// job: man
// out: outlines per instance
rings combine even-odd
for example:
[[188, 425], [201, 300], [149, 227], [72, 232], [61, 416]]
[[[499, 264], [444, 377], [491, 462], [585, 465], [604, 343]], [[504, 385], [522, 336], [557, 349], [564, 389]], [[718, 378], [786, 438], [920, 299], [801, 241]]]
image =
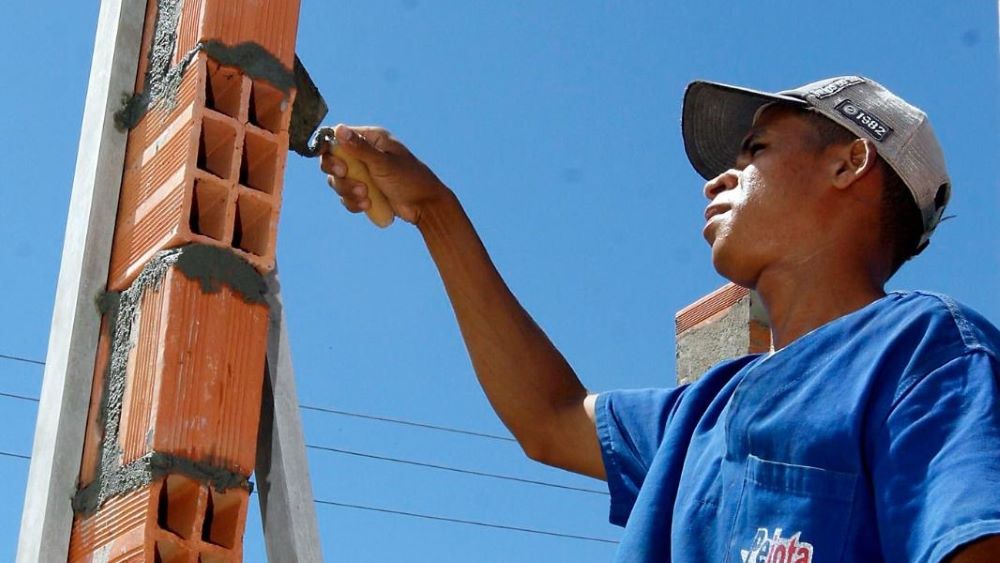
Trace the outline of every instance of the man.
[[841, 561], [1000, 561], [1000, 332], [974, 312], [943, 296], [914, 292], [885, 294], [883, 285], [904, 261], [923, 250], [941, 217], [951, 192], [941, 152], [926, 115], [872, 80], [840, 76], [775, 95], [701, 81], [690, 85], [685, 95], [682, 126], [688, 157], [706, 182], [705, 235], [715, 268], [728, 279], [759, 292], [771, 321], [774, 352], [726, 361], [712, 368], [696, 383], [674, 389], [588, 393], [568, 364], [505, 286], [453, 192], [384, 129], [337, 127], [337, 136], [349, 155], [366, 162], [376, 187], [348, 180], [344, 162], [328, 155], [321, 164], [348, 211], [359, 212], [371, 207], [370, 187], [385, 193], [396, 215], [418, 227], [439, 269], [479, 379], [493, 407], [532, 459], [608, 481], [612, 522], [625, 526], [618, 561], [710, 561], [786, 563]]

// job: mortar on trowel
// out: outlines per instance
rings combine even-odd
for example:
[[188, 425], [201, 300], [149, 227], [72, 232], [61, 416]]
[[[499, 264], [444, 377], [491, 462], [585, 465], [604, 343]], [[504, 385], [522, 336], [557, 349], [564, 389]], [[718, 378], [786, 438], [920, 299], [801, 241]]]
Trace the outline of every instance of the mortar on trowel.
[[334, 135], [334, 128], [329, 126], [318, 127], [328, 113], [328, 106], [297, 56], [294, 72], [297, 92], [293, 106], [289, 134], [289, 148], [302, 156], [311, 158], [327, 154], [332, 154], [344, 162], [347, 168], [346, 178], [363, 183], [368, 187], [368, 195], [371, 205], [365, 212], [369, 219], [378, 226], [384, 228], [389, 226], [393, 221], [395, 216], [386, 197], [376, 186], [365, 163], [347, 154]]

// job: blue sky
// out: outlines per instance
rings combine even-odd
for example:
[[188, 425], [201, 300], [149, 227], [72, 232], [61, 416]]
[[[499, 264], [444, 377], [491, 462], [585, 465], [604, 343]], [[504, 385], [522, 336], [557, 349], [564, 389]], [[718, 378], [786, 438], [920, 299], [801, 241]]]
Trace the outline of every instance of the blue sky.
[[[701, 78], [779, 90], [834, 74], [864, 74], [881, 82], [929, 112], [944, 148], [954, 186], [951, 215], [925, 253], [904, 268], [890, 286], [946, 292], [1000, 322], [1000, 249], [997, 124], [997, 7], [990, 0], [808, 3], [791, 1], [607, 2], [590, 1], [508, 2], [405, 0], [303, 1], [298, 51], [331, 106], [330, 122], [379, 123], [394, 131], [458, 193], [508, 284], [593, 390], [673, 385], [673, 313], [724, 282], [711, 268], [701, 232], [702, 182], [684, 157], [679, 131], [680, 99], [686, 82]], [[288, 157], [278, 253], [301, 403], [498, 434], [504, 433], [476, 383], [441, 284], [416, 229], [400, 223], [383, 232], [341, 208], [312, 160]], [[3, 70], [4, 141], [0, 260], [6, 297], [1, 304], [0, 353], [44, 360], [99, 3], [39, 0], [3, 4]], [[607, 523], [607, 496], [492, 479], [311, 449], [310, 466], [316, 499], [614, 540], [621, 532]], [[316, 507], [327, 559], [342, 561], [607, 561], [614, 545], [322, 505]], [[308, 444], [588, 488], [603, 484], [532, 464], [510, 443], [312, 411], [302, 411]], [[6, 501], [0, 511], [0, 559], [13, 556], [28, 462], [0, 456]], [[30, 454], [36, 404], [0, 396], [8, 426], [0, 435], [0, 452]], [[0, 392], [38, 396], [42, 369], [37, 365], [0, 359]], [[253, 513], [246, 534], [246, 561], [264, 560], [258, 520]]]

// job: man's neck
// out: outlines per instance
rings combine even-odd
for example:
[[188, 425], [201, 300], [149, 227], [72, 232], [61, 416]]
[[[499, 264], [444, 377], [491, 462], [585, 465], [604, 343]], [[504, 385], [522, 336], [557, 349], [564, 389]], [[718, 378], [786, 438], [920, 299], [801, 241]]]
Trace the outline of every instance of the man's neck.
[[832, 272], [814, 268], [801, 268], [794, 272], [773, 271], [761, 275], [755, 288], [759, 294], [768, 313], [774, 349], [779, 350], [798, 338], [819, 327], [842, 316], [860, 309], [885, 295], [884, 288], [870, 276], [861, 272], [849, 273], [842, 270]]

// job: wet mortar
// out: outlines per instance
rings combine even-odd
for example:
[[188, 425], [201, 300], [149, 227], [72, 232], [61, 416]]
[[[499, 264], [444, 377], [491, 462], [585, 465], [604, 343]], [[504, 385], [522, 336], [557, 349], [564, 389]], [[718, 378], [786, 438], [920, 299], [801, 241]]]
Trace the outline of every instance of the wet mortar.
[[287, 95], [295, 84], [294, 71], [286, 67], [272, 54], [257, 43], [247, 42], [231, 46], [216, 40], [200, 42], [184, 55], [178, 64], [170, 65], [176, 47], [177, 29], [183, 0], [158, 0], [152, 45], [148, 55], [149, 61], [142, 91], [127, 97], [123, 102], [123, 106], [115, 115], [115, 122], [120, 129], [129, 130], [136, 126], [148, 110], [154, 107], [161, 107], [169, 112], [174, 106], [178, 90], [185, 71], [198, 52], [204, 51], [212, 58], [223, 65], [236, 67], [252, 78], [267, 81]]

